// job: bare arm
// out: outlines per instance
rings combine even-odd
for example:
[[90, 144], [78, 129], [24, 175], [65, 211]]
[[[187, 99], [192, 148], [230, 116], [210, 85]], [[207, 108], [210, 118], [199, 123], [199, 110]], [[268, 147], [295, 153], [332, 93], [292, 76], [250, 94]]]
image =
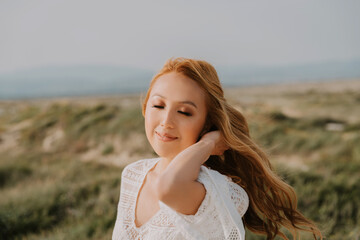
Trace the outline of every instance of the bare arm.
[[163, 202], [177, 211], [184, 214], [192, 215], [196, 213], [198, 208], [205, 197], [206, 191], [203, 185], [195, 180], [197, 180], [201, 165], [208, 159], [210, 155], [221, 155], [227, 148], [224, 143], [221, 135], [219, 131], [216, 131], [205, 134], [200, 141], [192, 145], [181, 152], [174, 158], [163, 173], [158, 179], [157, 184], [157, 191], [159, 199]]

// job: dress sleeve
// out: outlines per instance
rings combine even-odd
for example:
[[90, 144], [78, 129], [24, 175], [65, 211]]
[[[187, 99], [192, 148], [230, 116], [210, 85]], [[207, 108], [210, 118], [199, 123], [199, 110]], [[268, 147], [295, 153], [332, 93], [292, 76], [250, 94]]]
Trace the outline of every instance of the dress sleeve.
[[127, 169], [125, 167], [122, 172], [121, 180], [120, 185], [120, 194], [119, 201], [117, 207], [117, 214], [115, 224], [112, 235], [112, 239], [114, 240], [116, 239], [120, 239], [123, 230], [122, 227], [123, 227], [122, 225], [124, 214], [125, 214], [124, 209], [122, 206], [122, 201], [124, 197], [124, 189], [123, 191], [124, 185], [124, 176], [126, 173]]
[[227, 178], [228, 183], [228, 187], [231, 199], [234, 203], [241, 217], [243, 217], [243, 216], [247, 210], [249, 205], [249, 199], [247, 194], [243, 188], [237, 184], [232, 181], [231, 178]]
[[130, 197], [134, 194], [134, 190], [136, 190], [136, 187], [133, 180], [134, 176], [133, 170], [131, 164], [126, 166], [123, 170], [121, 174], [120, 191], [118, 206], [117, 211], [118, 211], [117, 218], [121, 218], [125, 207], [130, 204], [129, 201]]

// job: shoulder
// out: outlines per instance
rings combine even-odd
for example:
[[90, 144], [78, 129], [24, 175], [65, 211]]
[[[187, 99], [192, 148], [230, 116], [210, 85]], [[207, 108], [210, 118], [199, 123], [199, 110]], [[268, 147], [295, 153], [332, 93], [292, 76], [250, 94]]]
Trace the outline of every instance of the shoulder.
[[158, 161], [158, 158], [151, 158], [149, 159], [143, 159], [139, 160], [127, 165], [123, 170], [122, 173], [122, 177], [124, 177], [135, 174], [138, 175], [143, 173], [147, 171], [146, 170]]
[[223, 174], [222, 174], [215, 170], [202, 166], [198, 181], [202, 182], [210, 182], [203, 185], [211, 185], [207, 187], [209, 188], [216, 184], [221, 192], [229, 197], [235, 205], [240, 215], [243, 216], [248, 208], [249, 204], [249, 200], [248, 195], [244, 189], [239, 185], [233, 182], [231, 178]]
[[134, 169], [141, 170], [151, 164], [156, 162], [159, 159], [157, 158], [151, 158], [147, 159], [142, 159], [129, 164], [125, 167], [123, 171], [126, 171], [132, 169], [132, 170]]

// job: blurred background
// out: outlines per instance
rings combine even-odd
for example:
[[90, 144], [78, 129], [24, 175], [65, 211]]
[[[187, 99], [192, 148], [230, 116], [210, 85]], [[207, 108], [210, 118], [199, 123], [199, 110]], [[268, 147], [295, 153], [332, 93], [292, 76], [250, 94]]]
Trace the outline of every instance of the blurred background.
[[[0, 239], [110, 239], [115, 221], [120, 189], [121, 172], [124, 166], [139, 159], [155, 156], [145, 136], [140, 104], [152, 77], [170, 57], [186, 57], [206, 60], [216, 67], [228, 100], [244, 114], [249, 123], [251, 136], [268, 153], [277, 173], [294, 188], [298, 195], [299, 209], [319, 225], [327, 239], [360, 239], [360, 14], [360, 2], [355, 0], [288, 1], [282, 0], [230, 1], [177, 1], [119, 1], [105, 0], [47, 1], [1, 0], [0, 6]], [[248, 232], [247, 239], [266, 239]]]

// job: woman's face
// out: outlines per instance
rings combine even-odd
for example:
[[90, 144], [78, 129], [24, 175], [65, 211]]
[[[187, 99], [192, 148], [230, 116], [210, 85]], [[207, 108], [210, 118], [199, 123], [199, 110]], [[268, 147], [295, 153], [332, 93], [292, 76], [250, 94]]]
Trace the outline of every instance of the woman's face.
[[155, 152], [161, 157], [165, 158], [172, 159], [179, 153], [196, 142], [205, 123], [207, 112], [205, 100], [205, 93], [195, 81], [181, 74], [175, 72], [171, 72], [161, 76], [156, 80], [150, 93], [148, 101], [146, 105], [145, 118], [145, 127], [147, 138]]

